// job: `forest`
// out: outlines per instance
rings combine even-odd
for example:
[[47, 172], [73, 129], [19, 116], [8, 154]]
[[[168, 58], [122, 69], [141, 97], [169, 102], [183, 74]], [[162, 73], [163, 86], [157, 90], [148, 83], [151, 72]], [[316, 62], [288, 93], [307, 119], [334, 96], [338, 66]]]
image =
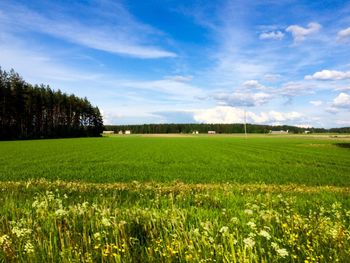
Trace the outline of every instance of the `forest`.
[[98, 107], [94, 107], [86, 98], [80, 98], [74, 95], [70, 95], [63, 93], [59, 90], [55, 91], [46, 85], [32, 85], [23, 80], [21, 76], [13, 70], [7, 72], [0, 68], [0, 140], [23, 139], [52, 138], [99, 136], [103, 130], [103, 120]]
[[[209, 124], [193, 123], [191, 124], [153, 124], [131, 125], [105, 125], [105, 130], [108, 130], [117, 132], [121, 130], [131, 130], [132, 133], [144, 133], [149, 134], [156, 133], [191, 133], [197, 131], [200, 133], [206, 133], [209, 131], [216, 131], [216, 133], [244, 133], [244, 125], [239, 123], [231, 124]], [[287, 130], [291, 133], [303, 133], [308, 130], [311, 133], [350, 133], [350, 127], [338, 128], [324, 129], [326, 128], [304, 128], [293, 126], [286, 125], [274, 126], [269, 125], [247, 124], [247, 133], [269, 133], [271, 130], [276, 131], [283, 130]]]

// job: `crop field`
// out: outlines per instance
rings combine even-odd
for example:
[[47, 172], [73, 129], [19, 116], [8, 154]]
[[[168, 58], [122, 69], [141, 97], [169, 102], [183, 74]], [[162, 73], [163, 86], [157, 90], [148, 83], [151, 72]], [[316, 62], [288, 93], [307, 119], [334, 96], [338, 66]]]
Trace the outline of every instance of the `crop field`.
[[252, 136], [247, 139], [239, 136], [192, 136], [172, 137], [114, 136], [116, 137], [0, 142], [0, 261], [7, 262], [350, 262], [350, 141], [346, 138], [338, 138], [302, 136]]
[[217, 136], [165, 138], [161, 137], [121, 136], [115, 137], [49, 140], [41, 140], [0, 142], [0, 181], [37, 179], [81, 181], [92, 182], [122, 182], [145, 181], [170, 182], [176, 180], [189, 183], [233, 182], [242, 183], [266, 183], [285, 184], [292, 183], [312, 185], [327, 185], [350, 186], [350, 147], [350, 141], [342, 140], [316, 138], [280, 137], [258, 137], [252, 138]]

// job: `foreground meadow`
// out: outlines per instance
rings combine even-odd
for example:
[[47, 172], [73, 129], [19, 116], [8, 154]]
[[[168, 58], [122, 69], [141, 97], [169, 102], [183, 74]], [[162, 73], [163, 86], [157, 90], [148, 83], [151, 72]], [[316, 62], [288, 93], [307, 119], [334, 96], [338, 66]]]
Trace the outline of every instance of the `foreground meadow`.
[[225, 137], [145, 138], [136, 137], [0, 142], [0, 261], [7, 262], [350, 262], [350, 165], [348, 141], [317, 138], [280, 138], [260, 137], [250, 139]]

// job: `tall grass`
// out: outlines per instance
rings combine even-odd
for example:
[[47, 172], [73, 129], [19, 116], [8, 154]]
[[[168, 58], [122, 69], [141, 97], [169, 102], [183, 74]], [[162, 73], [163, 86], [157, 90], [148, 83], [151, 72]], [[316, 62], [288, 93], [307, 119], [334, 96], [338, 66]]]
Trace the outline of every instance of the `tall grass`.
[[266, 185], [204, 184], [188, 185], [180, 183], [170, 184], [142, 183], [137, 182], [121, 184], [93, 184], [62, 182], [31, 181], [0, 183], [1, 194], [0, 203], [0, 260], [7, 262], [197, 262], [347, 262], [350, 257], [350, 198], [349, 189], [333, 187], [318, 187], [287, 185], [282, 186]]

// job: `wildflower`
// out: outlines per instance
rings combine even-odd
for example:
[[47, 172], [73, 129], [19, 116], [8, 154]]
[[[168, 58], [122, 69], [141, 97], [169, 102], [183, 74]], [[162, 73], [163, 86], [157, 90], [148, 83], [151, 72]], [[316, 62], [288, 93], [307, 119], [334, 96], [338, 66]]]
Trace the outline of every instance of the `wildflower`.
[[10, 238], [9, 237], [8, 235], [4, 235], [0, 237], [0, 247], [4, 244], [8, 242]]
[[260, 236], [265, 237], [268, 241], [271, 237], [271, 235], [265, 230], [261, 230], [259, 233]]
[[277, 249], [276, 251], [279, 256], [283, 258], [287, 257], [289, 255], [288, 251], [284, 248], [279, 248], [281, 249]]
[[253, 214], [253, 210], [249, 209], [245, 209], [244, 212], [244, 213], [248, 215], [252, 215]]
[[31, 234], [32, 233], [32, 229], [22, 228], [15, 226], [14, 228], [13, 226], [12, 233], [15, 235], [19, 238], [27, 236]]
[[31, 242], [27, 242], [25, 245], [24, 250], [26, 254], [33, 254], [35, 252], [34, 247]]
[[254, 248], [253, 247], [255, 244], [255, 242], [252, 238], [248, 237], [249, 238], [245, 238], [243, 241], [246, 246], [250, 248]]
[[196, 228], [192, 231], [195, 236], [199, 236], [200, 234], [200, 232], [198, 228]]
[[93, 235], [94, 239], [100, 240], [99, 239], [101, 238], [101, 234], [98, 232], [97, 232]]
[[63, 209], [59, 209], [55, 211], [55, 215], [58, 217], [62, 217], [67, 215], [69, 213]]
[[232, 217], [230, 220], [233, 224], [237, 224], [239, 221], [240, 220], [236, 217]]
[[110, 219], [108, 219], [104, 217], [103, 217], [101, 221], [102, 225], [106, 227], [107, 227], [111, 226], [111, 222], [108, 220]]
[[224, 233], [228, 232], [229, 228], [227, 226], [223, 226], [219, 231], [220, 233], [224, 234]]
[[251, 221], [246, 224], [252, 229], [256, 229], [256, 224], [253, 222]]

